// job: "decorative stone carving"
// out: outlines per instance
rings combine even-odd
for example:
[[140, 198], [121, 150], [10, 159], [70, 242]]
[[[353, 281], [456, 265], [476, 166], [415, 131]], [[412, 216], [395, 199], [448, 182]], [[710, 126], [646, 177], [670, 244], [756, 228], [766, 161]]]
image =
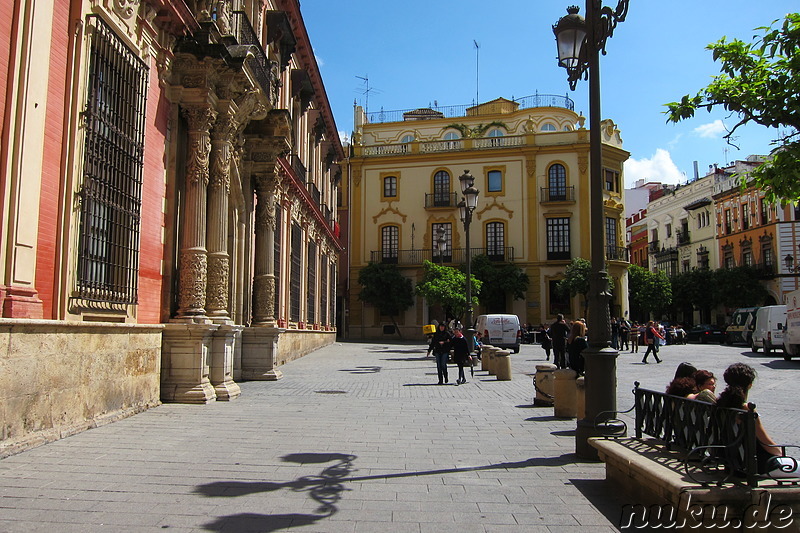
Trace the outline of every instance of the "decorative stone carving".
[[129, 19], [135, 15], [138, 10], [139, 6], [139, 0], [114, 0], [113, 5], [113, 9], [115, 13], [124, 19]]
[[582, 154], [578, 156], [578, 162], [579, 170], [582, 175], [587, 173], [588, 168], [588, 162], [589, 164], [588, 156]]
[[[221, 255], [209, 254], [208, 261], [208, 277], [209, 281], [208, 288], [206, 295], [206, 306], [211, 315], [215, 311], [226, 311], [228, 306], [229, 259], [226, 255]], [[224, 281], [224, 283], [219, 283], [219, 281]]]
[[192, 250], [186, 250], [181, 253], [180, 268], [180, 278], [182, 281], [180, 285], [179, 294], [180, 301], [183, 303], [183, 308], [180, 313], [184, 315], [204, 314], [206, 295], [206, 283], [207, 259], [205, 253]]

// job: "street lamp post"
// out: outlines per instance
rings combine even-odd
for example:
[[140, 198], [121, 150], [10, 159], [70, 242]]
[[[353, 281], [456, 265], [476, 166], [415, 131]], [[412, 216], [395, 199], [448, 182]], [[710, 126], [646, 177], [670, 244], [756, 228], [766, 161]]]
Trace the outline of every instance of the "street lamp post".
[[465, 318], [466, 326], [466, 338], [470, 353], [473, 351], [474, 339], [472, 296], [471, 269], [470, 226], [472, 219], [472, 215], [477, 205], [477, 200], [479, 192], [474, 186], [474, 178], [469, 172], [469, 170], [465, 170], [463, 174], [459, 178], [463, 198], [458, 205], [460, 217], [464, 225], [466, 240], [466, 314]]
[[592, 275], [590, 282], [589, 305], [589, 346], [583, 353], [585, 360], [585, 418], [578, 421], [576, 431], [576, 454], [582, 458], [597, 459], [597, 451], [587, 442], [590, 436], [624, 435], [625, 427], [611, 421], [616, 408], [616, 359], [619, 353], [611, 347], [609, 304], [611, 296], [605, 269], [604, 216], [602, 176], [602, 152], [600, 98], [599, 53], [605, 54], [605, 45], [618, 23], [624, 21], [628, 10], [628, 0], [619, 0], [616, 10], [602, 5], [602, 0], [585, 0], [586, 19], [581, 17], [577, 6], [569, 6], [567, 16], [561, 18], [553, 28], [557, 40], [559, 65], [567, 69], [570, 88], [574, 90], [579, 79], [589, 79], [590, 171], [590, 231]]

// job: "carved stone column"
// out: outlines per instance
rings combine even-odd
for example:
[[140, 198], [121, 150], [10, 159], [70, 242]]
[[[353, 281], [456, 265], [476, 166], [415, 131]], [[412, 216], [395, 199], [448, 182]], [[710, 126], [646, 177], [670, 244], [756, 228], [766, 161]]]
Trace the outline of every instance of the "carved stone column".
[[210, 174], [209, 178], [207, 222], [208, 278], [206, 293], [206, 308], [208, 316], [216, 322], [225, 322], [229, 320], [230, 260], [227, 241], [228, 233], [231, 158], [233, 149], [233, 137], [236, 133], [238, 124], [229, 113], [220, 115], [211, 133]]
[[256, 193], [255, 242], [255, 269], [253, 283], [253, 325], [260, 325], [275, 326], [274, 314], [276, 291], [274, 269], [274, 234], [276, 226], [275, 213], [275, 199], [276, 185], [275, 178], [262, 175], [257, 177], [255, 189]]
[[207, 105], [184, 105], [182, 111], [189, 125], [184, 211], [182, 219], [182, 245], [179, 261], [178, 318], [188, 318], [205, 315], [207, 275], [206, 224], [206, 203], [209, 174], [208, 166], [210, 145], [209, 136], [209, 127], [217, 114]]

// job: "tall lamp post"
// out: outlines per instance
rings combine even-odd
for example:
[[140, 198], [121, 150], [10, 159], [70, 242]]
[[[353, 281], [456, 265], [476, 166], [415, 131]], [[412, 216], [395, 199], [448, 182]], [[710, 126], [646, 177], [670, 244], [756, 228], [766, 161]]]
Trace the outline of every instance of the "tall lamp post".
[[466, 312], [465, 321], [467, 326], [466, 333], [467, 346], [470, 348], [470, 354], [473, 350], [474, 338], [472, 298], [471, 267], [470, 226], [472, 219], [472, 215], [477, 205], [477, 201], [479, 192], [474, 186], [474, 177], [470, 174], [469, 170], [465, 170], [463, 174], [459, 177], [463, 199], [459, 202], [458, 207], [461, 220], [464, 226], [466, 239]]
[[605, 268], [604, 217], [602, 175], [602, 154], [600, 96], [599, 53], [605, 54], [605, 44], [619, 22], [623, 22], [627, 14], [629, 0], [619, 0], [616, 10], [602, 5], [602, 0], [585, 0], [586, 19], [580, 17], [577, 5], [567, 8], [568, 15], [561, 18], [553, 28], [557, 42], [559, 66], [566, 68], [571, 90], [575, 89], [578, 80], [589, 78], [590, 167], [590, 232], [592, 273], [589, 296], [589, 346], [583, 353], [585, 357], [585, 381], [586, 401], [585, 418], [577, 422], [576, 435], [576, 454], [583, 458], [598, 459], [597, 451], [587, 442], [591, 436], [624, 435], [624, 426], [611, 422], [616, 406], [616, 360], [618, 353], [611, 345], [609, 302], [611, 297]]

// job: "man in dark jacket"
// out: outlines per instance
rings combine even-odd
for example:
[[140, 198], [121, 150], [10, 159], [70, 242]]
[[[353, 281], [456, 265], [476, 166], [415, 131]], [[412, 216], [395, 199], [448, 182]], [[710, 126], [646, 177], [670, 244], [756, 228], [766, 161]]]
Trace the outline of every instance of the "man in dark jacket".
[[565, 354], [566, 346], [566, 339], [570, 332], [570, 328], [565, 322], [563, 314], [558, 314], [557, 319], [550, 327], [550, 336], [552, 340], [552, 346], [554, 358], [554, 362], [559, 369], [566, 368], [566, 358]]
[[437, 331], [435, 332], [431, 341], [432, 350], [437, 364], [438, 384], [441, 385], [448, 382], [447, 364], [451, 345], [450, 341], [451, 337], [444, 323], [440, 323], [437, 327]]

